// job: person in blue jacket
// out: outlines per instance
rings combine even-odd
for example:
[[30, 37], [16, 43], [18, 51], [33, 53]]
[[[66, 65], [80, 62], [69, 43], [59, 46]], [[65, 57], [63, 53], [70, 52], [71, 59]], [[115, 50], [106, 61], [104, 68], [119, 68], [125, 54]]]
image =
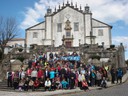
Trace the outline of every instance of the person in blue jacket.
[[62, 86], [62, 89], [67, 89], [68, 87], [68, 83], [64, 78], [61, 82]]
[[121, 84], [122, 82], [123, 72], [121, 68], [118, 68], [117, 73], [117, 84], [119, 79]]

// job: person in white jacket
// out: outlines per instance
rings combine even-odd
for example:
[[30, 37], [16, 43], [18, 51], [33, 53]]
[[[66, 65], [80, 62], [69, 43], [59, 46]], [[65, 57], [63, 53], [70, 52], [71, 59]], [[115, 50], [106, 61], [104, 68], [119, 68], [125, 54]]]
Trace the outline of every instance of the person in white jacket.
[[33, 81], [35, 81], [37, 77], [37, 71], [35, 67], [34, 69], [31, 73], [31, 77]]
[[47, 80], [45, 82], [45, 91], [48, 90], [50, 91], [51, 86], [51, 82], [49, 78], [47, 78]]

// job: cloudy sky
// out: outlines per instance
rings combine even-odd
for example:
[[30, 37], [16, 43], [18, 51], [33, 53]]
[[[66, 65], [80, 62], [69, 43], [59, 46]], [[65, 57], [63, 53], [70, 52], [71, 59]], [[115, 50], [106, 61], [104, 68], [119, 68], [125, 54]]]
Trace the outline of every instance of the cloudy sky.
[[[70, 2], [72, 1], [74, 4], [75, 6], [76, 2], [79, 8], [80, 4], [84, 10], [84, 5], [85, 7], [87, 3], [89, 5], [91, 10], [93, 14], [93, 18], [94, 18], [109, 24], [109, 25], [113, 26], [112, 31], [112, 40], [113, 44], [118, 45], [121, 43], [123, 43], [125, 47], [126, 52], [126, 59], [128, 59], [128, 9], [128, 0], [68, 0]], [[59, 4], [62, 5], [63, 2], [67, 3], [67, 0], [5, 0], [1, 0], [0, 7], [0, 16], [7, 17], [15, 17], [19, 24], [19, 27], [21, 31], [21, 35], [24, 39], [25, 37], [25, 29], [44, 20], [44, 16], [46, 12], [46, 10], [49, 6], [54, 10], [55, 6], [57, 9]]]

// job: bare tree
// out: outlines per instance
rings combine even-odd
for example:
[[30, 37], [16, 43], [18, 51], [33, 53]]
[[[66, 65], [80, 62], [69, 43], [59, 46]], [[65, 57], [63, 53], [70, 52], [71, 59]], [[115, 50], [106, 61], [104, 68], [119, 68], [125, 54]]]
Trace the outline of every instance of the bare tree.
[[4, 50], [8, 42], [9, 41], [16, 37], [18, 34], [18, 25], [16, 21], [16, 19], [11, 17], [7, 18], [0, 17], [0, 45], [1, 53], [2, 57], [1, 55], [1, 61], [4, 57]]

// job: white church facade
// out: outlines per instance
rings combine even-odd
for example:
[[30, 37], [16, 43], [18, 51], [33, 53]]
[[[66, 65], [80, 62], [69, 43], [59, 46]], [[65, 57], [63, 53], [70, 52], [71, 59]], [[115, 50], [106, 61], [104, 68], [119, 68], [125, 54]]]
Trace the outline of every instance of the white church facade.
[[55, 47], [59, 47], [60, 45], [64, 45], [67, 47], [79, 47], [79, 44], [96, 44], [98, 43], [100, 45], [104, 44], [104, 46], [110, 46], [112, 42], [111, 39], [111, 32], [112, 26], [109, 25], [101, 21], [94, 19], [90, 10], [89, 6], [86, 5], [83, 11], [80, 5], [80, 8], [77, 8], [77, 5], [74, 6], [72, 1], [70, 5], [68, 1], [67, 4], [62, 3], [64, 4], [61, 7], [60, 4], [58, 9], [55, 8], [53, 13], [52, 10], [53, 9], [48, 8], [45, 17], [45, 21], [44, 21], [26, 29], [26, 43], [27, 47], [31, 47], [29, 46], [34, 44], [41, 45], [54, 45]]

